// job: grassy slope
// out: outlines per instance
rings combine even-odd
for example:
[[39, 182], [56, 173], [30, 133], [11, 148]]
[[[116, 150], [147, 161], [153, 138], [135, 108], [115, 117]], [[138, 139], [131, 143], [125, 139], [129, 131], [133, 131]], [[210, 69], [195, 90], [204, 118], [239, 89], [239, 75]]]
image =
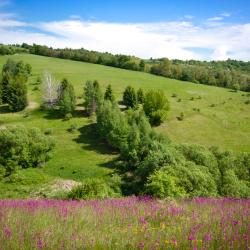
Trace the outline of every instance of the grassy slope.
[[[167, 121], [160, 127], [156, 129], [166, 134], [175, 142], [180, 142], [197, 143], [209, 146], [212, 145], [217, 145], [224, 149], [231, 149], [237, 151], [250, 151], [250, 122], [249, 105], [243, 103], [250, 97], [242, 96], [242, 92], [234, 93], [227, 89], [207, 86], [173, 80], [144, 73], [124, 70], [105, 66], [32, 55], [24, 54], [23, 55], [5, 56], [0, 56], [0, 69], [9, 56], [17, 61], [21, 59], [31, 64], [33, 68], [33, 75], [29, 81], [29, 100], [36, 103], [40, 103], [40, 91], [33, 91], [34, 83], [37, 76], [41, 75], [44, 70], [50, 71], [56, 78], [61, 79], [66, 76], [74, 85], [78, 98], [79, 105], [82, 101], [83, 83], [87, 80], [95, 79], [99, 80], [103, 88], [108, 84], [112, 85], [117, 97], [120, 98], [125, 87], [130, 84], [136, 88], [142, 87], [144, 89], [163, 89], [168, 96], [171, 102], [171, 110]], [[57, 145], [53, 158], [44, 169], [33, 171], [27, 171], [28, 179], [42, 173], [44, 176], [44, 182], [56, 176], [78, 180], [88, 177], [95, 176], [105, 176], [110, 172], [110, 168], [115, 155], [110, 154], [113, 153], [99, 142], [95, 135], [94, 127], [90, 125], [92, 121], [82, 116], [81, 110], [77, 111], [75, 117], [69, 121], [64, 121], [60, 118], [54, 117], [37, 110], [29, 110], [30, 115], [26, 118], [22, 117], [26, 111], [14, 114], [6, 113], [0, 114], [0, 125], [13, 124], [23, 124], [30, 127], [34, 126], [39, 127], [44, 130], [47, 128], [53, 128], [53, 135], [56, 139]], [[80, 130], [73, 134], [66, 131], [73, 123], [77, 124]], [[183, 111], [185, 116], [184, 121], [179, 121], [175, 118]], [[177, 93], [177, 98], [171, 98], [172, 93]], [[193, 108], [199, 108], [200, 112], [194, 111]], [[178, 97], [182, 99], [182, 102], [177, 102]], [[215, 107], [210, 107], [211, 104], [215, 104]], [[196, 99], [191, 101], [191, 96]], [[201, 95], [201, 99], [196, 98]]]

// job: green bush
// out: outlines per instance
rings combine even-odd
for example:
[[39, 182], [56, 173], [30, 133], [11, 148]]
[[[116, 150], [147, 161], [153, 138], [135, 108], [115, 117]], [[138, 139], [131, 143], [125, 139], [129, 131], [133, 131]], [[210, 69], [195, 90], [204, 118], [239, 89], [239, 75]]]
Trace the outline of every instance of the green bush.
[[85, 179], [81, 185], [77, 186], [71, 190], [67, 197], [69, 199], [79, 200], [94, 199], [102, 199], [112, 197], [119, 197], [121, 193], [118, 193], [107, 184], [103, 179], [94, 178], [92, 179]]
[[185, 190], [180, 186], [177, 184], [181, 181], [176, 177], [174, 177], [163, 171], [157, 171], [149, 177], [145, 186], [145, 193], [159, 198], [167, 198], [171, 197], [172, 198], [185, 197], [186, 195]]
[[136, 108], [137, 106], [137, 96], [136, 92], [134, 88], [130, 86], [127, 86], [123, 94], [123, 104], [125, 105], [129, 108]]
[[170, 107], [169, 102], [163, 91], [156, 91], [150, 90], [152, 91], [147, 92], [145, 96], [145, 100], [143, 106], [144, 111], [146, 115], [147, 117], [148, 115], [151, 124], [154, 125], [160, 125], [166, 118]]
[[37, 167], [42, 166], [45, 162], [49, 160], [51, 156], [50, 152], [54, 147], [54, 142], [51, 137], [44, 135], [39, 129], [35, 128], [27, 129], [23, 127], [13, 127], [1, 130], [0, 131], [0, 171], [3, 176], [8, 176], [18, 168], [22, 168]]

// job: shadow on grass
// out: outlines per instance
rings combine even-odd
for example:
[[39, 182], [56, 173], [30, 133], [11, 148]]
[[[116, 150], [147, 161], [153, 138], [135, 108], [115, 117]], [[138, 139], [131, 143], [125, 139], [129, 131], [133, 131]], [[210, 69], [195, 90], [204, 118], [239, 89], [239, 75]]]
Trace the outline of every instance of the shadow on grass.
[[[44, 118], [50, 120], [56, 119], [60, 119], [64, 121], [65, 121], [65, 119], [63, 115], [62, 115], [58, 109], [53, 109], [49, 110], [43, 110], [44, 114], [45, 112]], [[72, 114], [72, 118], [80, 118], [87, 117], [87, 116], [83, 110], [75, 110]]]
[[80, 144], [84, 144], [83, 145], [82, 147], [86, 150], [94, 151], [98, 153], [105, 154], [113, 154], [113, 155], [117, 154], [117, 151], [113, 150], [112, 148], [108, 146], [106, 142], [102, 141], [99, 136], [97, 130], [97, 125], [93, 123], [92, 123], [79, 128], [78, 130], [80, 133], [79, 137], [73, 140]]
[[10, 113], [11, 112], [8, 107], [8, 105], [0, 105], [0, 113], [3, 113], [1, 114], [6, 113]]

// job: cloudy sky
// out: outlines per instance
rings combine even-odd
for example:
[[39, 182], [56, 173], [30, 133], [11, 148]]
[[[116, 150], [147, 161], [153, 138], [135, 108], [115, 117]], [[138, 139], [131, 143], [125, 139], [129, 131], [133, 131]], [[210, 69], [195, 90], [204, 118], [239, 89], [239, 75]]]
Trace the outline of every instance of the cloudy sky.
[[0, 0], [0, 43], [34, 43], [56, 47], [86, 48], [90, 50], [105, 51], [133, 55], [145, 58], [152, 58], [163, 57], [185, 59], [220, 60], [230, 58], [250, 61], [250, 1], [246, 0], [173, 0], [169, 1], [165, 0], [129, 0], [123, 1], [105, 0], [45, 0], [41, 1], [27, 0]]

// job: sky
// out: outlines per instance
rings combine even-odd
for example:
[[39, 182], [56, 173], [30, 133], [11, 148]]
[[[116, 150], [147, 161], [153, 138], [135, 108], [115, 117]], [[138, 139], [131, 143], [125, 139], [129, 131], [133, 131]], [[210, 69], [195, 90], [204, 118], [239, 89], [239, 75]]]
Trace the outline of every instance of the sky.
[[9, 44], [24, 43], [46, 45], [56, 48], [84, 48], [90, 50], [120, 54], [134, 55], [143, 58], [157, 58], [166, 57], [172, 59], [223, 60], [234, 59], [250, 61], [250, 0], [149, 0], [128, 0], [124, 1], [104, 0], [28, 0], [0, 0], [0, 43]]

